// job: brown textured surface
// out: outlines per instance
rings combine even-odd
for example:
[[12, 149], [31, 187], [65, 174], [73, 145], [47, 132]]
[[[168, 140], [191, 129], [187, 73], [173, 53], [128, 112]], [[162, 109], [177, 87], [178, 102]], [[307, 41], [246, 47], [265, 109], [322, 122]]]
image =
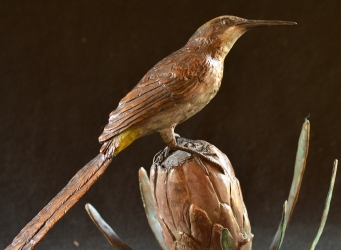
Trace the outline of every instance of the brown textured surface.
[[[221, 228], [227, 228], [231, 233], [235, 243], [236, 249], [245, 250], [250, 250], [253, 237], [249, 223], [244, 223], [243, 215], [247, 218], [247, 213], [243, 200], [239, 184], [237, 179], [234, 175], [232, 166], [227, 157], [212, 145], [206, 143], [205, 148], [208, 148], [208, 155], [214, 155], [217, 162], [221, 167], [213, 166], [202, 158], [179, 150], [175, 151], [171, 151], [167, 148], [156, 155], [151, 170], [151, 179], [157, 179], [150, 182], [154, 197], [156, 213], [161, 224], [163, 224], [165, 241], [169, 250], [188, 249], [216, 249], [220, 242]], [[217, 194], [217, 190], [227, 190], [232, 207], [220, 200]], [[214, 188], [210, 179], [214, 179], [216, 186], [227, 186], [224, 188]], [[221, 168], [223, 172], [216, 172]], [[167, 230], [167, 225], [171, 230]], [[210, 173], [212, 169], [214, 174]], [[248, 239], [249, 243], [244, 239]], [[176, 243], [174, 247], [174, 239]]]

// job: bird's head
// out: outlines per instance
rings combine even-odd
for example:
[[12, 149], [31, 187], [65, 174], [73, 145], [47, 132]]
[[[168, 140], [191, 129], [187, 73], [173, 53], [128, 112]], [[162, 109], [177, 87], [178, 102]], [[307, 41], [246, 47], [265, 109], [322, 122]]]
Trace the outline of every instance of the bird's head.
[[226, 55], [240, 36], [250, 29], [254, 27], [268, 26], [283, 25], [295, 25], [295, 22], [282, 21], [272, 20], [250, 20], [234, 16], [225, 15], [215, 18], [209, 21], [200, 27], [194, 34], [190, 39], [188, 43], [193, 44], [207, 46], [218, 48], [221, 52], [222, 56], [226, 57]]

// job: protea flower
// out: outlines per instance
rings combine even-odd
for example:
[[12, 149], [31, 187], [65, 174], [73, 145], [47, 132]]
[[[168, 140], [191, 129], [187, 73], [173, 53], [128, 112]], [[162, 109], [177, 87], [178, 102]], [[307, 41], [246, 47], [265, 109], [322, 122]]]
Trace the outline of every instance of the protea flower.
[[[151, 184], [145, 170], [141, 168], [139, 172], [140, 189], [148, 221], [160, 245], [164, 250], [195, 249], [213, 250], [218, 249], [226, 250], [251, 249], [251, 241], [253, 237], [245, 206], [243, 201], [239, 183], [235, 176], [231, 164], [225, 155], [214, 146], [204, 141], [191, 141], [182, 145], [187, 148], [189, 152], [196, 152], [195, 155], [181, 151], [172, 152], [167, 148], [155, 156], [151, 172]], [[295, 165], [295, 171], [289, 197], [285, 202], [281, 221], [275, 237], [269, 250], [280, 250], [284, 236], [297, 200], [301, 184], [308, 152], [309, 142], [310, 123], [307, 119], [303, 125], [299, 141]], [[94, 207], [87, 203], [86, 208], [91, 218], [113, 247], [118, 250], [132, 250], [124, 243], [101, 217]], [[329, 191], [319, 229], [308, 250], [314, 250], [318, 242], [326, 222], [336, 176], [338, 161], [335, 159]]]
[[235, 176], [231, 163], [226, 156], [214, 147], [214, 151], [219, 152], [215, 157], [217, 164], [211, 163], [201, 157], [180, 150], [171, 152], [167, 148], [155, 156], [150, 175], [150, 191], [153, 202], [153, 208], [148, 213], [148, 198], [144, 193], [148, 193], [148, 187], [143, 187], [141, 175], [145, 174], [145, 170], [140, 171], [141, 190], [149, 222], [162, 248], [171, 250], [176, 249], [207, 249], [211, 250], [230, 249], [251, 249], [251, 241], [253, 237], [246, 209], [243, 200], [239, 182]]

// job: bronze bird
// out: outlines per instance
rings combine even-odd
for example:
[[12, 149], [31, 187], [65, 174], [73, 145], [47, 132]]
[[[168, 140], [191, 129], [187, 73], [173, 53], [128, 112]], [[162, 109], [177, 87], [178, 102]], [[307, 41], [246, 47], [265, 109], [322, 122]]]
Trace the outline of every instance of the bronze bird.
[[160, 134], [167, 146], [174, 149], [182, 149], [178, 144], [174, 135], [174, 129], [176, 125], [186, 120], [198, 112], [209, 103], [219, 89], [223, 75], [224, 59], [234, 44], [240, 36], [253, 27], [277, 25], [293, 25], [293, 22], [277, 21], [249, 20], [233, 16], [221, 16], [206, 23], [197, 30], [184, 47], [166, 57], [149, 70], [133, 90], [126, 95], [120, 102], [117, 108], [111, 112], [109, 121], [99, 139], [102, 144], [101, 154], [112, 144], [115, 156], [137, 138], [156, 132]]
[[138, 138], [155, 132], [159, 133], [167, 146], [173, 149], [179, 149], [202, 154], [189, 146], [189, 140], [182, 138], [176, 138], [174, 132], [176, 125], [183, 122], [198, 112], [209, 103], [219, 89], [223, 75], [224, 59], [234, 44], [240, 36], [253, 27], [279, 25], [292, 25], [296, 23], [283, 21], [249, 20], [233, 16], [221, 16], [206, 23], [197, 30], [189, 40], [184, 47], [166, 57], [154, 66], [141, 80], [119, 103], [118, 107], [110, 114], [109, 120], [98, 140], [103, 144], [99, 154], [76, 174], [59, 194], [26, 226], [7, 249], [28, 249], [35, 246], [47, 232], [82, 196], [104, 171], [114, 157]]

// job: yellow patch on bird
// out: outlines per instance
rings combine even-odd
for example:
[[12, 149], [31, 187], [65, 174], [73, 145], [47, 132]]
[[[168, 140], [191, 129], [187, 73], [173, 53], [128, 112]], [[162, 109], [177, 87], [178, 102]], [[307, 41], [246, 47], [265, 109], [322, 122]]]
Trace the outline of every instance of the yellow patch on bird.
[[114, 137], [113, 142], [113, 143], [115, 147], [114, 154], [116, 155], [122, 151], [127, 147], [134, 141], [139, 138], [139, 134], [137, 130], [131, 129], [127, 129], [116, 136]]

